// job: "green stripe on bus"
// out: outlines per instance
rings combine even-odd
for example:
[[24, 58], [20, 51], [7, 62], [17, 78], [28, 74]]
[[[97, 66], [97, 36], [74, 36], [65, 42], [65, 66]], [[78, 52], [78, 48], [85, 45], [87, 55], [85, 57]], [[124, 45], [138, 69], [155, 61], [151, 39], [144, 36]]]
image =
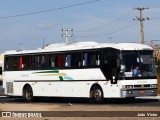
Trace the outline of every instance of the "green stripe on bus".
[[63, 77], [61, 76], [59, 76], [59, 78], [62, 82], [63, 81]]
[[38, 72], [34, 72], [34, 74], [39, 73], [59, 73], [59, 71], [57, 70], [51, 70], [49, 71], [44, 71]]

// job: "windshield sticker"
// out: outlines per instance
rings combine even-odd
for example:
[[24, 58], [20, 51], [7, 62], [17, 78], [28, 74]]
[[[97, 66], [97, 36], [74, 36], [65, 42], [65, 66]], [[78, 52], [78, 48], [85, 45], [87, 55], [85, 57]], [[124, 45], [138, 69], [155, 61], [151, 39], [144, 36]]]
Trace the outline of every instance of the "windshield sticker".
[[131, 72], [126, 72], [124, 73], [126, 77], [132, 77], [133, 75], [133, 73]]

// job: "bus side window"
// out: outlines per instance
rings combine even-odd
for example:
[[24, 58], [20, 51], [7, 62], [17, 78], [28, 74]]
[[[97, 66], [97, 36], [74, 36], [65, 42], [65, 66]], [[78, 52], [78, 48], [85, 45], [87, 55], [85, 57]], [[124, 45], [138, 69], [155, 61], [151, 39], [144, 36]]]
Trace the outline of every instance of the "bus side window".
[[27, 56], [20, 56], [20, 60], [19, 63], [20, 67], [19, 68], [24, 70], [27, 69], [31, 69], [32, 67], [32, 56], [31, 56], [25, 55]]
[[33, 55], [33, 62], [32, 65], [33, 63], [33, 68], [36, 69], [40, 67], [40, 60], [39, 56], [35, 55], [34, 57]]
[[99, 52], [87, 52], [89, 53], [84, 53], [83, 56], [83, 66], [96, 66], [100, 65], [100, 59]]
[[19, 57], [9, 57], [5, 59], [7, 59], [7, 61], [6, 66], [7, 70], [14, 70], [12, 71], [17, 70], [19, 69]]
[[30, 56], [29, 61], [29, 65], [32, 70], [33, 65], [33, 61], [32, 56]]
[[58, 55], [58, 67], [63, 67], [63, 55]]
[[89, 58], [88, 63], [90, 66], [95, 66], [96, 64], [96, 53], [94, 52], [90, 52], [89, 54]]
[[49, 67], [54, 68], [55, 66], [55, 55], [49, 55]]
[[88, 53], [84, 53], [83, 56], [83, 66], [87, 66], [88, 60]]
[[19, 69], [22, 69], [23, 67], [23, 57], [21, 55], [19, 58]]
[[81, 66], [81, 53], [68, 53], [70, 54], [66, 54], [65, 57], [65, 66], [68, 67], [77, 67]]
[[48, 56], [47, 55], [43, 55], [41, 56], [40, 67], [43, 69], [47, 69], [48, 67]]
[[81, 53], [73, 53], [72, 56], [71, 60], [72, 60], [71, 62], [71, 66], [76, 67], [82, 66], [81, 65]]
[[65, 66], [67, 67], [71, 67], [71, 54], [67, 54], [65, 58], [66, 58], [65, 61]]
[[52, 58], [51, 63], [51, 67], [55, 67], [55, 58]]
[[100, 56], [98, 52], [97, 56], [96, 65], [98, 65], [99, 67], [100, 63]]
[[9, 68], [9, 59], [10, 58], [6, 57], [5, 58], [4, 70], [8, 70]]

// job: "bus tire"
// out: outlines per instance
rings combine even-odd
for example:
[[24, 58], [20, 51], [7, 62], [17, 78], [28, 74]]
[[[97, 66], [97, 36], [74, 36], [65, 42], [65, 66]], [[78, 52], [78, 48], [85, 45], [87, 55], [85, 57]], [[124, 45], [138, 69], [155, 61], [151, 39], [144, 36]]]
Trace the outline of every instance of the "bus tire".
[[103, 103], [104, 99], [102, 88], [99, 86], [95, 86], [91, 91], [91, 98], [94, 103], [98, 104]]
[[33, 91], [31, 87], [32, 86], [26, 86], [23, 91], [23, 98], [24, 98], [26, 102], [32, 102], [34, 98], [33, 95]]

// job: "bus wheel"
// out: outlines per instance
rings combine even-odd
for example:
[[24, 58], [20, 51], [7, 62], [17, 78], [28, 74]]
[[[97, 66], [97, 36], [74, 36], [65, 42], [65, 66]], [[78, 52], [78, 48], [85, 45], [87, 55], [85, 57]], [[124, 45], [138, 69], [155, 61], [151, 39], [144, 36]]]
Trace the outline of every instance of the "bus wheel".
[[91, 97], [94, 103], [102, 103], [104, 99], [103, 94], [103, 92], [100, 86], [95, 86], [91, 91]]
[[25, 87], [23, 92], [23, 96], [27, 103], [28, 102], [32, 102], [33, 100], [33, 92], [31, 87], [30, 86], [26, 86], [28, 87]]

